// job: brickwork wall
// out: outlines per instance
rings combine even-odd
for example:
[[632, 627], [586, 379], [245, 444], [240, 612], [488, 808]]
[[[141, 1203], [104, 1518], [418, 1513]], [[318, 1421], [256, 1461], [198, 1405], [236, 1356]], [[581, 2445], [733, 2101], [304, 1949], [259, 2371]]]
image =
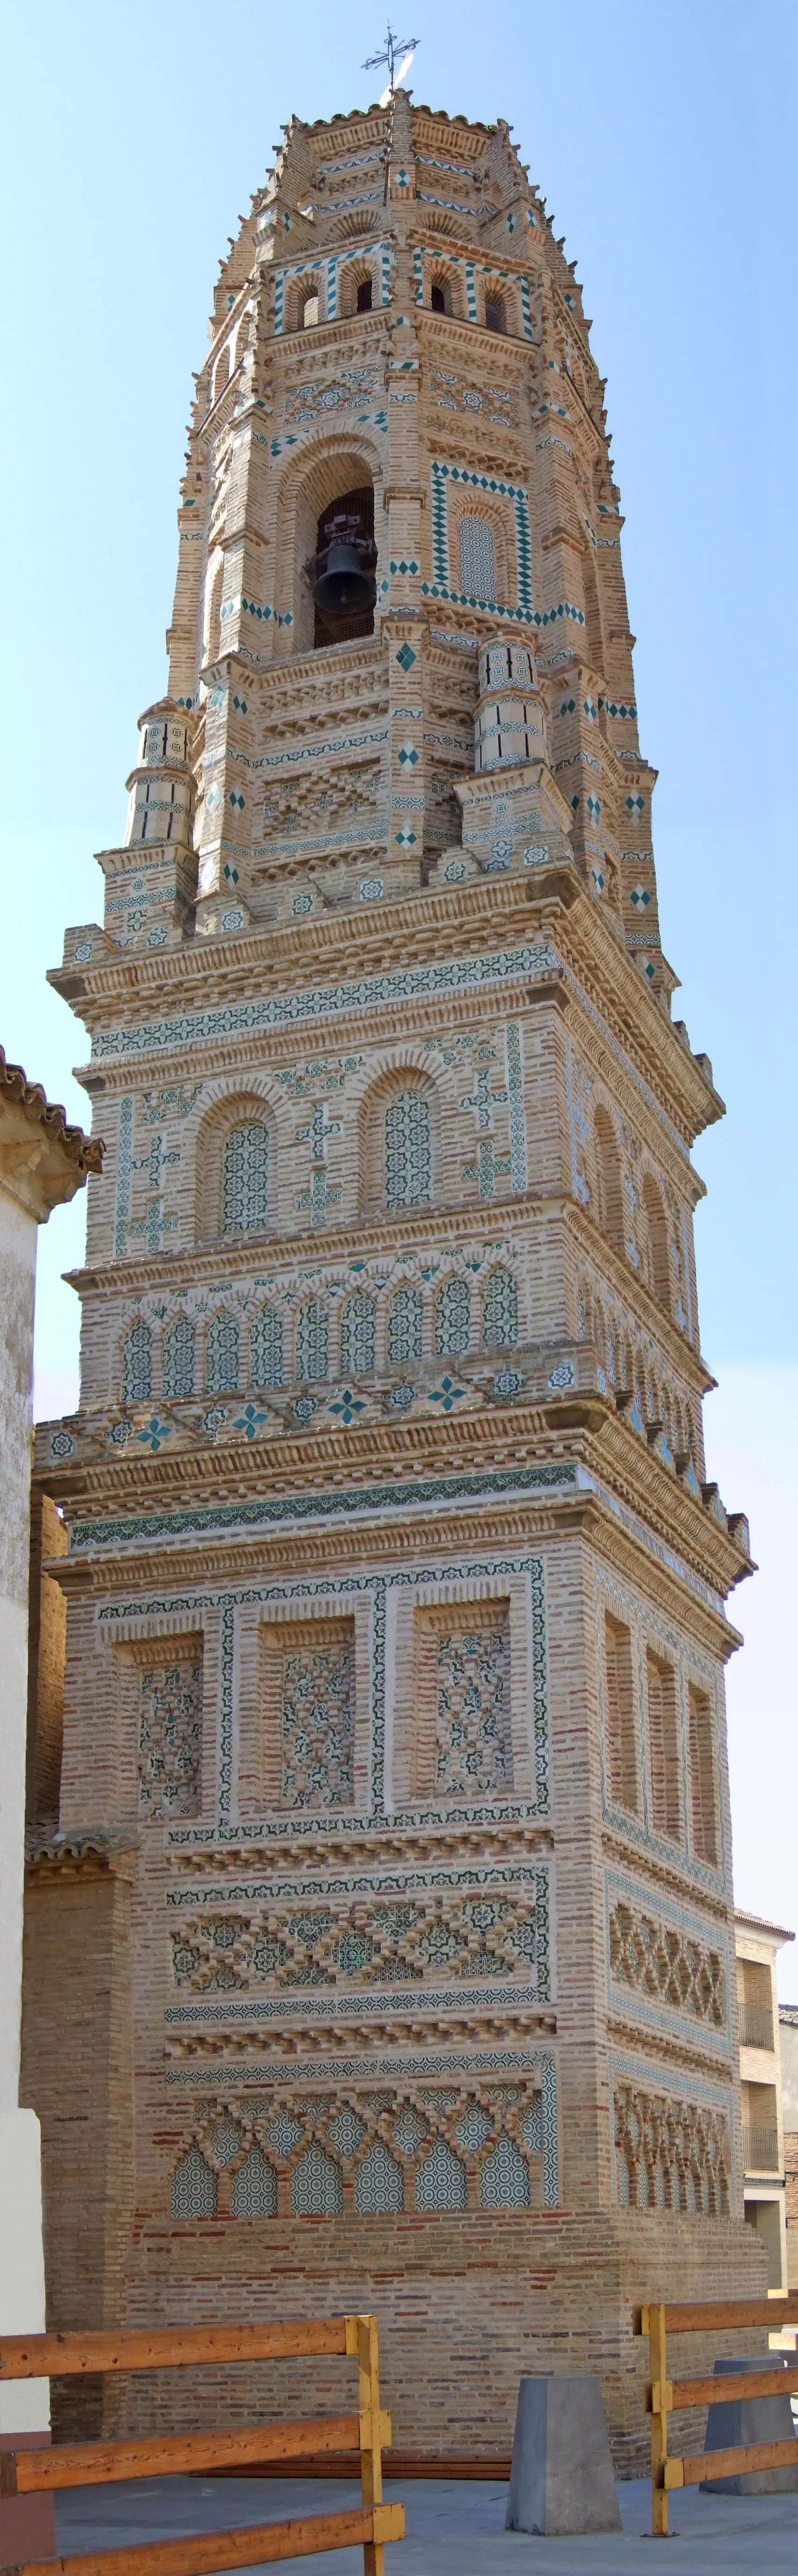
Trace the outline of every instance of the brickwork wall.
[[[29, 1872], [26, 1895], [21, 2095], [39, 2115], [42, 2132], [43, 2205], [48, 2330], [92, 2328], [116, 2324], [122, 2310], [132, 2214], [133, 2145], [130, 1995], [130, 1883], [118, 1864], [112, 1871], [88, 1854], [83, 1864], [55, 1866], [45, 1860]], [[53, 2386], [53, 2438], [67, 2438], [81, 2425], [88, 2433], [114, 2421], [119, 2399], [112, 2382], [79, 2389], [72, 2380]]]
[[[467, 2456], [510, 2450], [520, 2372], [598, 2373], [601, 2377], [618, 2474], [644, 2475], [650, 2450], [642, 2394], [649, 2348], [631, 2335], [631, 2310], [640, 2297], [661, 2295], [674, 2282], [668, 2221], [638, 2213], [631, 2228], [606, 2212], [587, 2208], [579, 2214], [495, 2218], [384, 2220], [367, 2246], [357, 2221], [316, 2222], [300, 2259], [295, 2236], [280, 2230], [266, 2253], [256, 2222], [203, 2222], [200, 2236], [142, 2227], [126, 2311], [130, 2323], [323, 2313], [340, 2304], [379, 2315], [383, 2401], [392, 2410], [394, 2447]], [[219, 2421], [275, 2420], [283, 2413], [308, 2411], [311, 2376], [314, 2406], [341, 2404], [341, 2366], [315, 2364], [241, 2373], [236, 2390], [229, 2375], [181, 2372], [130, 2387], [125, 2422], [135, 2429]], [[764, 2262], [749, 2229], [696, 2219], [681, 2230], [679, 2295], [688, 2298], [763, 2295]], [[673, 2373], [711, 2370], [717, 2343], [694, 2337], [674, 2341]], [[689, 2451], [704, 2422], [685, 2414], [674, 2427], [677, 2449]], [[766, 2349], [763, 2335], [740, 2339], [751, 2351]]]

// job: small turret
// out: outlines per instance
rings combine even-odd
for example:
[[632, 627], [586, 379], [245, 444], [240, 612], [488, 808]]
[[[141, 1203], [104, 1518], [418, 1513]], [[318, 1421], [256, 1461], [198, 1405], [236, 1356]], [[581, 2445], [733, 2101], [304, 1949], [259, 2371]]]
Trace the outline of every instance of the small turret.
[[130, 795], [124, 846], [147, 842], [175, 842], [187, 846], [190, 839], [191, 777], [189, 760], [190, 722], [185, 710], [167, 697], [146, 710], [139, 720], [139, 760], [126, 782]]
[[479, 656], [479, 692], [475, 714], [475, 769], [477, 774], [534, 760], [546, 759], [543, 701], [538, 688], [535, 659], [531, 647], [513, 637], [502, 636], [482, 647]]

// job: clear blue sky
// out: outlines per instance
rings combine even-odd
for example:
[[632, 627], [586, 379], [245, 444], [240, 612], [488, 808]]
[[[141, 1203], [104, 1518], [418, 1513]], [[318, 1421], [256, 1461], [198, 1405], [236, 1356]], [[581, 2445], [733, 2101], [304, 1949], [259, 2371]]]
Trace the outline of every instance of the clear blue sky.
[[[643, 749], [660, 771], [654, 828], [664, 946], [684, 985], [675, 1007], [711, 1060], [730, 1114], [696, 1149], [711, 1195], [697, 1222], [703, 1346], [710, 1362], [760, 1370], [743, 1467], [761, 1422], [761, 1471], [787, 1438], [778, 1388], [796, 1353], [796, 1205], [793, 1090], [795, 821], [790, 754], [796, 703], [794, 471], [795, 351], [796, 10], [785, 0], [621, 0], [611, 9], [510, 0], [500, 14], [463, 0], [422, 1], [408, 28], [422, 39], [410, 79], [416, 100], [485, 119], [505, 114], [582, 278], [607, 400], [626, 523], [624, 545]], [[382, 6], [236, 6], [140, 0], [134, 10], [77, 0], [59, 7], [29, 1], [6, 21], [3, 167], [7, 392], [2, 424], [6, 603], [3, 627], [5, 930], [0, 956], [0, 1039], [79, 1118], [87, 1107], [68, 1070], [85, 1052], [81, 1030], [43, 981], [67, 923], [98, 918], [102, 886], [91, 853], [121, 839], [137, 712], [162, 691], [176, 552], [175, 511], [193, 369], [201, 364], [216, 265], [292, 111], [308, 119], [369, 103], [378, 85], [359, 65], [382, 42]], [[45, 1411], [57, 1409], [76, 1359], [76, 1302], [57, 1274], [80, 1254], [81, 1208], [54, 1218], [40, 1246], [38, 1347]]]

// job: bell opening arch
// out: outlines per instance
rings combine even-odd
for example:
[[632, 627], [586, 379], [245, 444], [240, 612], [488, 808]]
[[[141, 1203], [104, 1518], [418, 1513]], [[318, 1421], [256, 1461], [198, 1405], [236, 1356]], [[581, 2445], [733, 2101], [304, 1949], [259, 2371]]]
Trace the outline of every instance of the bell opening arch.
[[364, 440], [363, 447], [329, 441], [309, 459], [306, 452], [301, 473], [297, 468], [287, 477], [281, 498], [278, 572], [280, 595], [292, 612], [291, 623], [280, 628], [282, 649], [295, 657], [374, 633], [376, 609], [370, 600], [353, 615], [331, 616], [318, 609], [313, 593], [318, 571], [317, 556], [328, 545], [327, 524], [335, 518], [354, 523], [352, 535], [379, 598], [379, 553], [382, 530], [382, 462]]

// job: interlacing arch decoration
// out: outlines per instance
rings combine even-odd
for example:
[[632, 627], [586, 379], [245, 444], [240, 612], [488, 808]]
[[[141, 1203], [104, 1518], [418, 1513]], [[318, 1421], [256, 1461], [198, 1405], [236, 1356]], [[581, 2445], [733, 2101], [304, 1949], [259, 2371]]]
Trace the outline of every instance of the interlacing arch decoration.
[[725, 2111], [646, 2092], [629, 2083], [615, 2084], [616, 2197], [625, 2207], [722, 2216], [729, 2215], [729, 2123]]
[[542, 2204], [543, 2117], [540, 2091], [528, 2079], [486, 2089], [455, 2082], [448, 2087], [405, 2088], [301, 2099], [294, 2094], [253, 2101], [229, 2099], [207, 2107], [173, 2169], [170, 2210], [174, 2218], [239, 2217], [336, 2216], [348, 2205], [365, 2217], [408, 2209], [430, 2214], [464, 2212], [467, 2208], [526, 2209]]

